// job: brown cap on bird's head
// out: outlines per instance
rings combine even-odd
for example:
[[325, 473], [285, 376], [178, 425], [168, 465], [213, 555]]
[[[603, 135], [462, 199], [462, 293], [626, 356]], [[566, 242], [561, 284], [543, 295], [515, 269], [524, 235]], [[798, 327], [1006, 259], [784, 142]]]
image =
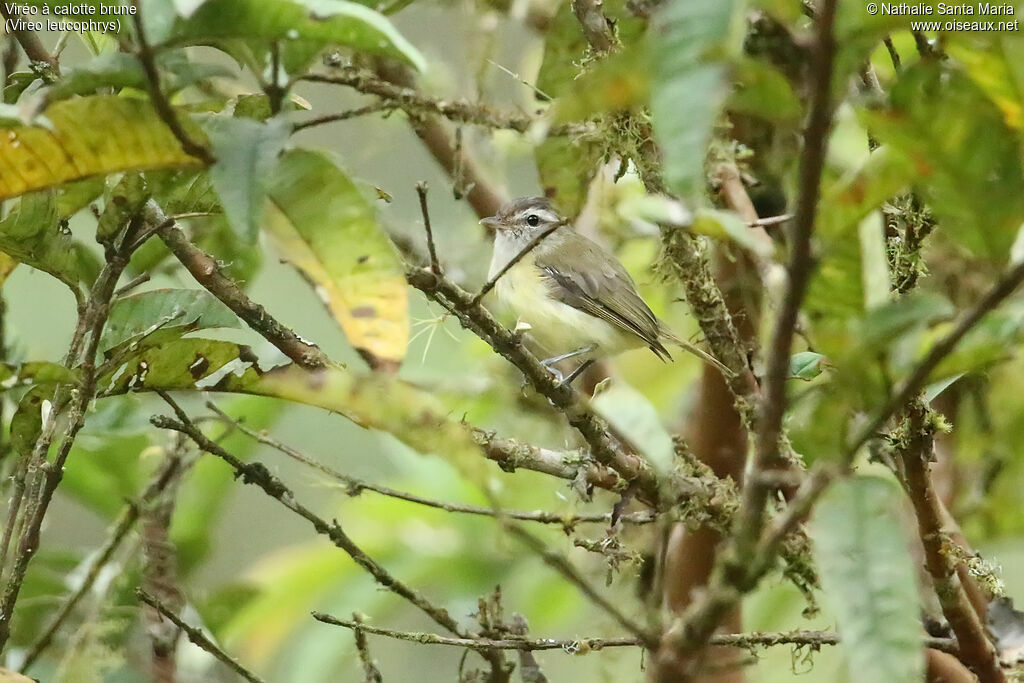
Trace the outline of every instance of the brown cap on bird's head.
[[534, 228], [555, 223], [562, 220], [550, 201], [545, 197], [535, 196], [517, 198], [504, 204], [494, 216], [482, 219], [480, 223], [492, 231]]

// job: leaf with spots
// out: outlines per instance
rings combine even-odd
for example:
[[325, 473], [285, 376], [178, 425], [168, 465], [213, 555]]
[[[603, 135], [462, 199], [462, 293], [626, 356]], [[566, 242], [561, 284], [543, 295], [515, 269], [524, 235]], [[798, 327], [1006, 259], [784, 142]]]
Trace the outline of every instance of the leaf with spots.
[[237, 317], [224, 304], [204, 290], [180, 289], [157, 289], [119, 298], [114, 302], [100, 342], [100, 351], [105, 351], [121, 344], [135, 340], [158, 329], [166, 330], [170, 328], [176, 328], [179, 334], [197, 329], [238, 327]]
[[[78, 297], [81, 293], [77, 285], [83, 276], [82, 262], [78, 244], [58, 219], [56, 198], [52, 189], [28, 194], [18, 199], [8, 215], [0, 223], [0, 250], [12, 259], [48, 273], [65, 282]], [[15, 267], [8, 262], [4, 268], [8, 274]]]
[[[43, 120], [49, 125], [15, 126], [0, 130], [0, 200], [94, 175], [130, 170], [198, 165], [199, 160], [187, 154], [147, 100], [102, 95], [77, 98], [54, 103], [45, 110]], [[187, 130], [195, 137], [201, 136], [195, 126], [183, 118]]]
[[292, 150], [282, 156], [268, 192], [273, 204], [267, 212], [267, 226], [284, 256], [305, 274], [317, 290], [357, 351], [376, 369], [396, 369], [406, 352], [409, 327], [407, 293], [402, 267], [390, 242], [378, 223], [373, 209], [350, 179], [324, 154], [307, 150]]
[[448, 417], [446, 408], [432, 395], [384, 373], [355, 373], [337, 365], [311, 372], [293, 364], [263, 370], [250, 348], [231, 342], [193, 338], [185, 338], [145, 349], [104, 372], [98, 382], [101, 395], [108, 396], [140, 391], [200, 390], [272, 397], [313, 406], [340, 414], [361, 426], [387, 432], [418, 452], [442, 454], [473, 476], [480, 474], [483, 461], [468, 431], [459, 422]]

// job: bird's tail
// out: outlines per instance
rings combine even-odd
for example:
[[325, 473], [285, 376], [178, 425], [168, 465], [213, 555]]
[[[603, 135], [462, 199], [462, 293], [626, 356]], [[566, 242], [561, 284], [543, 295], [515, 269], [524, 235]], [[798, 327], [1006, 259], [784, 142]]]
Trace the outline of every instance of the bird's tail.
[[663, 338], [680, 347], [705, 362], [717, 368], [727, 378], [735, 376], [734, 372], [715, 357], [698, 346], [678, 337], [670, 330], [663, 328], [661, 331]]

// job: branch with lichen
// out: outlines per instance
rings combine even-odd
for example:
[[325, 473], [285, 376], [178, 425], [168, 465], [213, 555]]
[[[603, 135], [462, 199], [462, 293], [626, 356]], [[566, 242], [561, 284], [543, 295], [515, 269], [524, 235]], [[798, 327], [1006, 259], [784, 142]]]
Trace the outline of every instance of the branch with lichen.
[[[383, 79], [370, 71], [353, 67], [343, 67], [332, 70], [329, 74], [306, 74], [299, 79], [317, 83], [347, 86], [361, 93], [381, 98], [381, 102], [370, 107], [379, 107], [383, 110], [401, 109], [408, 114], [417, 117], [428, 115], [439, 116], [455, 123], [466, 123], [498, 130], [512, 130], [524, 134], [535, 126], [541, 126], [547, 136], [577, 136], [597, 133], [595, 127], [588, 122], [549, 123], [541, 117], [502, 110], [460, 99], [447, 100], [429, 97], [414, 88], [402, 86]], [[303, 121], [296, 128], [305, 128], [347, 119], [354, 115], [350, 112], [340, 112]], [[364, 113], [373, 113], [371, 109]]]
[[724, 482], [684, 476], [677, 476], [661, 485], [647, 462], [610, 433], [607, 423], [590, 408], [586, 400], [570, 387], [558, 381], [523, 344], [521, 338], [501, 325], [480, 302], [474, 302], [475, 297], [444, 276], [439, 276], [429, 269], [412, 266], [407, 269], [406, 275], [408, 282], [456, 317], [465, 328], [473, 332], [491, 346], [494, 351], [518, 368], [530, 384], [554, 406], [581, 435], [589, 446], [591, 457], [601, 465], [615, 471], [621, 479], [620, 488], [632, 490], [640, 499], [651, 505], [671, 505], [680, 500], [696, 498], [713, 508], [727, 496]]
[[[132, 217], [105, 247], [105, 261], [84, 302], [80, 304], [78, 320], [63, 365], [74, 370], [82, 377], [78, 385], [59, 384], [54, 391], [49, 414], [43, 421], [31, 451], [23, 456], [23, 464], [19, 464], [0, 555], [0, 559], [5, 560], [16, 529], [20, 530], [13, 563], [5, 577], [0, 605], [0, 652], [6, 645], [10, 635], [10, 622], [30, 564], [39, 549], [41, 528], [57, 488], [62, 480], [67, 459], [84, 424], [87, 411], [97, 392], [98, 370], [96, 362], [101, 337], [110, 312], [111, 304], [120, 278], [135, 251], [145, 240], [136, 217]], [[49, 461], [48, 454], [54, 442], [58, 443], [55, 457]]]
[[170, 482], [180, 475], [182, 459], [171, 453], [138, 500], [128, 503], [119, 515], [108, 534], [107, 540], [91, 559], [81, 582], [74, 592], [66, 599], [54, 617], [36, 640], [29, 648], [21, 667], [22, 672], [27, 671], [51, 645], [56, 634], [64, 624], [84, 597], [89, 593], [105, 567], [109, 564], [139, 518], [140, 510], [165, 489]]
[[957, 639], [961, 661], [974, 672], [982, 683], [1002, 683], [1006, 678], [1000, 666], [998, 654], [986, 634], [984, 626], [969, 600], [956, 570], [956, 563], [946, 548], [948, 537], [944, 532], [941, 507], [931, 483], [929, 465], [933, 452], [933, 442], [938, 416], [918, 400], [911, 402], [902, 426], [891, 436], [895, 446], [894, 452], [903, 466], [902, 482], [913, 505], [918, 524], [919, 534], [925, 553], [925, 564], [944, 615]]
[[[560, 650], [568, 654], [578, 655], [610, 648], [631, 647], [642, 647], [643, 643], [637, 637], [628, 637], [560, 639], [547, 638], [461, 639], [426, 633], [394, 630], [373, 626], [361, 621], [345, 620], [320, 612], [312, 612], [313, 618], [323, 623], [366, 632], [375, 635], [422, 644], [480, 649], [484, 648], [539, 651]], [[838, 645], [842, 640], [837, 633], [821, 631], [793, 631], [789, 632], [760, 632], [714, 635], [708, 643], [713, 646], [739, 647], [751, 650], [764, 647], [784, 646], [788, 645], [815, 648]], [[921, 639], [925, 646], [945, 653], [957, 653], [957, 644], [954, 639], [928, 637]]]
[[[420, 592], [393, 576], [388, 570], [359, 547], [348, 535], [337, 520], [327, 521], [299, 502], [292, 491], [263, 465], [257, 462], [243, 462], [213, 440], [206, 436], [170, 396], [161, 390], [160, 395], [175, 413], [177, 420], [162, 416], [152, 416], [151, 423], [156, 427], [181, 433], [193, 441], [200, 450], [217, 457], [229, 465], [243, 483], [255, 486], [289, 510], [307, 521], [317, 533], [325, 537], [333, 544], [344, 552], [383, 588], [404, 599], [420, 610], [439, 625], [460, 638], [473, 639], [475, 634], [462, 627], [445, 609], [436, 605]], [[500, 652], [494, 651], [483, 655], [495, 666], [500, 665]]]
[[[436, 500], [364, 481], [342, 473], [264, 432], [258, 432], [249, 428], [242, 422], [229, 416], [209, 401], [206, 406], [214, 411], [219, 418], [249, 437], [291, 458], [328, 476], [343, 485], [346, 495], [355, 497], [366, 491], [374, 492], [384, 496], [448, 512], [560, 525], [568, 532], [580, 523], [612, 523], [613, 513], [565, 514], [543, 511], [525, 511], [500, 509]], [[515, 446], [501, 446], [501, 440], [475, 429], [473, 434], [482, 434], [481, 445], [487, 444], [485, 450], [492, 448], [504, 449], [504, 453], [513, 450], [525, 450], [528, 454], [547, 450], [516, 442]], [[568, 465], [567, 461], [571, 458], [583, 463], [583, 456], [579, 453], [571, 454], [547, 451], [547, 457], [569, 470], [563, 478], [574, 479], [580, 474], [579, 468]], [[635, 524], [645, 524], [655, 521], [654, 513], [648, 511], [618, 516], [615, 520]]]

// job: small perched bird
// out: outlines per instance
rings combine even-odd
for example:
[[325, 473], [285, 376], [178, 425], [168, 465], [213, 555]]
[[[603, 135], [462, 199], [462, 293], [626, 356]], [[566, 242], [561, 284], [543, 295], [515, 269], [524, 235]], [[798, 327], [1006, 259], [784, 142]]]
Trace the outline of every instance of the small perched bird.
[[595, 242], [575, 231], [545, 197], [524, 197], [503, 205], [495, 216], [482, 219], [481, 223], [495, 231], [494, 249], [489, 278], [499, 277], [494, 288], [499, 300], [513, 310], [529, 328], [529, 333], [545, 352], [559, 354], [541, 361], [548, 367], [568, 358], [579, 358], [585, 361], [566, 381], [571, 381], [593, 359], [617, 354], [626, 350], [647, 346], [662, 360], [672, 360], [665, 343], [678, 345], [728, 374], [729, 370], [705, 351], [676, 336], [650, 309], [640, 295], [630, 275], [615, 257]]

